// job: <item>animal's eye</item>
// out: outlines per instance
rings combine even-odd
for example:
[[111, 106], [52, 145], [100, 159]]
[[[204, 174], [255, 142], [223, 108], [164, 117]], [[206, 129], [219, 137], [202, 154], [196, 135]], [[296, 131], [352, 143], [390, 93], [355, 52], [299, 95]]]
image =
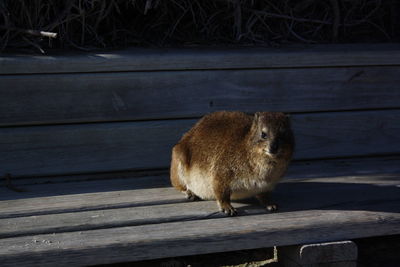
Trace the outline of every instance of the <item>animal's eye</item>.
[[261, 138], [263, 139], [267, 139], [268, 135], [267, 137], [267, 133], [263, 132], [261, 134]]

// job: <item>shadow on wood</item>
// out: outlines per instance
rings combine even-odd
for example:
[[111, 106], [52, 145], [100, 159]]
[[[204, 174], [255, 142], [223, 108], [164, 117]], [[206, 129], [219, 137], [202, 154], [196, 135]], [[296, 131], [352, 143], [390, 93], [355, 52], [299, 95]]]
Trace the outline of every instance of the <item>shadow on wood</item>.
[[[393, 184], [380, 184], [358, 183], [354, 180], [347, 182], [312, 182], [312, 178], [308, 181], [292, 182], [283, 183], [279, 184], [272, 196], [274, 202], [280, 206], [278, 212], [289, 212], [305, 210], [358, 210], [400, 213], [400, 182], [397, 177], [386, 179]], [[255, 200], [252, 199], [241, 202], [257, 205], [258, 204]], [[240, 211], [248, 209], [248, 207], [242, 207], [238, 209], [240, 215]]]

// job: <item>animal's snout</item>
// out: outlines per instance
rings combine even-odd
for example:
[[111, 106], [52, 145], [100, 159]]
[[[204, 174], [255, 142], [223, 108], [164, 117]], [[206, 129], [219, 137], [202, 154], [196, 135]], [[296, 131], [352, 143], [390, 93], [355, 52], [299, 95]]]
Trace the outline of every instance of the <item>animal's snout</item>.
[[279, 146], [278, 141], [277, 143], [276, 141], [272, 143], [269, 148], [269, 153], [272, 154], [276, 154], [278, 152]]

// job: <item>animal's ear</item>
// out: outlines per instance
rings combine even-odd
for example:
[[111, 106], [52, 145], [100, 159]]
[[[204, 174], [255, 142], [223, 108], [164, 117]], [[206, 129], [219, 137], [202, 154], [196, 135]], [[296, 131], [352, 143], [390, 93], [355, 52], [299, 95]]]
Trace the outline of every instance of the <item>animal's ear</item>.
[[255, 125], [259, 125], [262, 119], [263, 114], [261, 113], [263, 112], [256, 112], [254, 115], [253, 124]]
[[261, 116], [262, 116], [261, 112], [255, 112], [254, 115], [250, 131], [251, 133], [253, 142], [256, 143], [260, 140], [261, 129], [260, 124]]

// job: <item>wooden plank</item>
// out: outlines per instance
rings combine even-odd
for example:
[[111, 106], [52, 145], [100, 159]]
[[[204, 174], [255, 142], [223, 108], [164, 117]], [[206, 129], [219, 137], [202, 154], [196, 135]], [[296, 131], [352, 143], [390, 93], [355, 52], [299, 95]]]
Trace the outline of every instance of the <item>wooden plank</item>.
[[[37, 216], [43, 214], [52, 214], [70, 212], [79, 212], [87, 210], [95, 210], [131, 207], [147, 205], [151, 205], [185, 202], [183, 195], [179, 194], [172, 188], [164, 188], [132, 190], [110, 191], [101, 192], [95, 187], [90, 193], [72, 194], [61, 195], [31, 198], [27, 195], [22, 195], [16, 196], [20, 199], [10, 200], [4, 200], [0, 201], [1, 210], [0, 214], [0, 218], [5, 218], [23, 216]], [[69, 185], [64, 184], [64, 188]]]
[[376, 174], [383, 175], [396, 173], [400, 173], [400, 158], [396, 155], [391, 157], [380, 157], [358, 158], [330, 159], [330, 160], [298, 161], [293, 161], [289, 166], [285, 179], [299, 179], [310, 178], [333, 177], [341, 176], [362, 175], [369, 175]]
[[[170, 188], [168, 174], [160, 176], [150, 176], [119, 179], [117, 175], [108, 180], [95, 180], [87, 181], [54, 183], [50, 179], [44, 184], [34, 184], [22, 186], [28, 191], [21, 193], [15, 192], [0, 186], [0, 218], [31, 216], [89, 210], [96, 210], [154, 205], [172, 203], [180, 203], [184, 201], [180, 194], [176, 194], [175, 190]], [[316, 182], [330, 182], [333, 177], [346, 177], [340, 183], [355, 182], [347, 176], [356, 177], [365, 184], [388, 185], [398, 185], [399, 159], [388, 159], [370, 158], [372, 159], [353, 160], [355, 159], [302, 162], [293, 162], [284, 180], [307, 181], [311, 178]], [[297, 191], [301, 189], [305, 195], [310, 196], [316, 194], [305, 191], [307, 188], [296, 186]], [[289, 185], [285, 186], [289, 189], [293, 187]], [[329, 194], [322, 190], [323, 195]], [[353, 196], [360, 197], [357, 193]], [[283, 196], [283, 201], [287, 198]], [[314, 188], [310, 185], [309, 189]], [[336, 199], [333, 195], [332, 199]]]
[[[26, 198], [18, 201], [6, 200], [0, 202], [0, 218], [0, 238], [30, 235], [99, 229], [180, 221], [190, 221], [226, 217], [219, 212], [215, 201], [180, 202], [169, 204], [171, 199], [183, 199], [183, 195], [171, 188], [160, 188], [159, 193], [155, 190], [141, 189], [121, 191], [118, 196], [114, 194], [113, 198], [120, 198], [120, 202], [130, 198], [132, 207], [118, 208], [117, 202], [113, 201], [109, 192], [105, 192], [102, 199], [93, 199], [93, 194], [67, 195], [61, 198], [57, 197], [50, 198], [46, 197], [32, 199]], [[322, 179], [289, 180], [280, 184], [274, 194], [274, 199], [280, 206], [280, 212], [290, 212], [302, 210], [319, 210], [323, 209], [350, 210], [354, 209], [393, 212], [400, 211], [392, 208], [391, 203], [400, 202], [400, 173], [394, 176], [388, 177], [377, 175], [333, 177]], [[253, 201], [236, 202], [233, 204], [238, 210], [240, 216], [267, 213], [253, 198]], [[3, 215], [13, 209], [20, 212], [24, 209], [25, 213], [14, 213], [14, 217], [4, 218]], [[77, 203], [76, 199], [85, 204], [88, 211], [72, 212], [82, 209]], [[109, 201], [108, 206], [102, 206], [107, 209], [89, 210]], [[65, 212], [65, 203], [68, 203], [70, 212]], [[57, 204], [59, 209], [54, 213]], [[43, 215], [38, 214], [40, 208]], [[334, 197], [340, 194], [340, 198]]]
[[[4, 186], [4, 181], [1, 181], [2, 185], [0, 188], [0, 200], [13, 199], [34, 198], [48, 196], [58, 196], [76, 194], [81, 194], [97, 192], [119, 191], [115, 193], [120, 193], [120, 191], [128, 190], [147, 189], [169, 187], [170, 185], [168, 175], [169, 171], [164, 171], [162, 175], [144, 175], [140, 177], [133, 175], [129, 177], [127, 176], [120, 176], [116, 172], [113, 176], [110, 172], [106, 178], [102, 177], [103, 174], [98, 174], [99, 179], [95, 179], [96, 175], [91, 173], [86, 176], [91, 178], [86, 180], [84, 180], [85, 175], [79, 175], [81, 179], [75, 180], [75, 176], [66, 176], [58, 180], [58, 177], [48, 177], [44, 178], [36, 177], [25, 178], [22, 186], [17, 184], [27, 190], [21, 192], [17, 192], [10, 190]], [[73, 183], [73, 186], [68, 186], [69, 183]], [[19, 180], [17, 179], [11, 181], [14, 182]], [[391, 173], [397, 173], [396, 171]]]
[[[104, 188], [100, 191], [105, 191], [110, 190], [110, 185], [116, 190], [126, 189], [129, 184], [129, 189], [138, 188], [152, 188], [169, 185], [168, 179], [164, 178], [170, 174], [168, 168], [163, 169], [139, 171], [126, 171], [102, 173], [95, 173], [71, 175], [36, 177], [12, 177], [12, 184], [18, 187], [25, 188], [25, 186], [60, 183], [71, 182], [83, 182], [75, 184], [73, 188], [75, 193], [87, 192], [93, 185], [86, 185], [88, 181], [103, 180]], [[351, 175], [390, 174], [400, 172], [400, 156], [378, 156], [380, 157], [330, 159], [326, 160], [315, 160], [293, 161], [289, 167], [284, 179], [291, 179], [342, 176]], [[65, 189], [54, 191], [54, 189], [47, 191], [43, 188], [34, 191], [43, 191], [54, 194], [62, 194], [66, 192]], [[0, 177], [0, 188], [5, 185], [4, 177]], [[7, 191], [0, 193], [0, 201], [3, 196], [7, 196]], [[130, 183], [132, 177], [136, 179], [134, 183]], [[309, 169], [312, 168], [312, 173]], [[25, 192], [24, 194], [31, 194]]]
[[199, 117], [208, 112], [219, 110], [240, 110], [250, 112], [264, 110], [294, 112], [304, 112], [400, 108], [400, 91], [398, 87], [400, 83], [400, 66], [380, 67], [317, 68], [297, 69], [196, 71], [118, 73], [74, 74], [33, 75], [14, 75], [0, 76], [0, 126], [88, 122], [121, 121]]
[[400, 147], [400, 136], [399, 138], [400, 124], [395, 123], [400, 120], [400, 110], [389, 110], [385, 111], [352, 112], [344, 113], [332, 113], [310, 114], [293, 116], [293, 127], [297, 142], [297, 147], [295, 153], [295, 159], [310, 159], [327, 158], [392, 154], [398, 154]]
[[357, 245], [352, 241], [337, 241], [335, 242], [329, 242], [313, 244], [300, 245], [284, 247], [279, 249], [279, 258], [285, 267], [303, 267], [320, 266], [322, 265], [328, 267], [357, 267], [358, 252]]
[[400, 61], [400, 44], [339, 44], [335, 45], [291, 46], [280, 48], [253, 48], [249, 47], [239, 48], [215, 48], [143, 49], [137, 48], [119, 51], [86, 53], [60, 53], [50, 52], [53, 54], [44, 56], [30, 55], [3, 55], [0, 59], [0, 74], [43, 73], [101, 72], [130, 71], [178, 70], [209, 69], [278, 68], [293, 67], [350, 66], [385, 65], [398, 65]]
[[323, 242], [327, 240], [340, 240], [400, 233], [400, 213], [352, 210], [312, 210], [250, 216], [168, 223], [106, 229], [87, 231], [9, 238], [3, 239], [0, 249], [0, 259], [3, 266], [27, 265], [32, 266], [49, 266], [53, 265], [62, 266], [90, 265], [180, 256], [266, 247], [289, 245], [313, 242]]
[[[178, 221], [198, 220], [210, 218], [221, 218], [226, 216], [219, 212], [216, 203], [211, 201], [200, 201], [192, 203], [180, 203], [122, 208], [77, 212], [73, 212], [58, 214], [50, 214], [11, 218], [2, 218], [0, 221], [0, 238], [5, 238], [19, 236], [78, 231], [140, 225], [151, 224], [155, 224]], [[241, 214], [256, 214], [265, 213], [265, 210], [260, 207], [239, 203], [234, 206], [240, 208]], [[184, 197], [176, 192], [171, 191], [171, 195]]]
[[[121, 188], [123, 180], [97, 181], [74, 183], [70, 186], [67, 184], [57, 184], [29, 186], [29, 193], [20, 194], [13, 192], [2, 190], [1, 217], [5, 217], [11, 210], [14, 214], [7, 217], [20, 216], [29, 216], [41, 213], [55, 213], [68, 212], [64, 209], [67, 207], [68, 211], [81, 210], [81, 206], [85, 204], [86, 209], [117, 208], [123, 204], [128, 205], [132, 207], [150, 205], [165, 204], [173, 201], [177, 203], [181, 202], [182, 196], [173, 189], [169, 187], [169, 180], [167, 176], [162, 176], [163, 182], [162, 188], [153, 189], [136, 187], [135, 186], [139, 179], [130, 179], [125, 182], [125, 188]], [[356, 183], [373, 184], [383, 186], [397, 186], [399, 182], [399, 174], [369, 174], [361, 175], [354, 174], [354, 176], [345, 176], [341, 178], [334, 178], [330, 177], [320, 178], [311, 178], [301, 177], [298, 179], [287, 179], [287, 183], [307, 182], [312, 181], [320, 183], [332, 183], [332, 181], [339, 181], [347, 188], [346, 182], [351, 183]], [[313, 186], [309, 184], [303, 186], [294, 186], [298, 191], [303, 190], [307, 190], [307, 186], [314, 190]], [[147, 177], [142, 180], [145, 180], [150, 186], [157, 177]], [[310, 172], [313, 172], [320, 166], [310, 167]], [[285, 185], [285, 189], [291, 189], [294, 185]], [[54, 205], [44, 205], [51, 199]], [[64, 187], [64, 195], [57, 195]], [[355, 193], [354, 197], [363, 198]], [[97, 196], [103, 194], [101, 199]], [[29, 203], [24, 202], [29, 198]], [[334, 188], [344, 190], [340, 187]], [[168, 189], [163, 187], [168, 185]], [[101, 193], [96, 196], [96, 192]], [[377, 197], [382, 197], [378, 193]], [[358, 177], [356, 181], [354, 177]], [[109, 191], [105, 191], [107, 187]], [[17, 213], [21, 211], [24, 213]]]
[[15, 176], [22, 175], [34, 176], [41, 175], [64, 174], [92, 172], [104, 172], [142, 168], [147, 169], [167, 167], [172, 146], [189, 126], [194, 122], [189, 120], [187, 121], [162, 121], [127, 123], [52, 126], [5, 128], [0, 129], [0, 173], [10, 173]]
[[[47, 126], [6, 128], [0, 128], [0, 174], [9, 173], [14, 176], [33, 176], [115, 171], [141, 169], [165, 168], [169, 167], [171, 147], [177, 142], [184, 132], [194, 124], [196, 120], [169, 120], [167, 121], [135, 122], [100, 124]], [[293, 126], [297, 142], [296, 159], [313, 159], [343, 157], [398, 154], [400, 150], [400, 125], [393, 122], [400, 121], [400, 110], [385, 110], [383, 111], [354, 112], [303, 114], [293, 115]]]
[[[157, 175], [150, 175], [146, 173], [136, 172], [126, 172], [87, 174], [59, 176], [38, 177], [16, 178], [12, 180], [13, 183], [26, 189], [23, 193], [15, 192], [4, 187], [4, 180], [0, 180], [0, 200], [28, 198], [33, 198], [47, 196], [89, 193], [94, 191], [99, 192], [114, 191], [158, 188], [170, 186], [169, 175], [169, 169], [160, 170]], [[318, 178], [348, 176], [378, 175], [382, 177], [389, 177], [400, 173], [400, 156], [389, 156], [387, 157], [348, 158], [319, 160], [292, 161], [284, 177], [285, 180]], [[64, 183], [70, 183], [75, 182], [72, 187], [66, 187]]]

